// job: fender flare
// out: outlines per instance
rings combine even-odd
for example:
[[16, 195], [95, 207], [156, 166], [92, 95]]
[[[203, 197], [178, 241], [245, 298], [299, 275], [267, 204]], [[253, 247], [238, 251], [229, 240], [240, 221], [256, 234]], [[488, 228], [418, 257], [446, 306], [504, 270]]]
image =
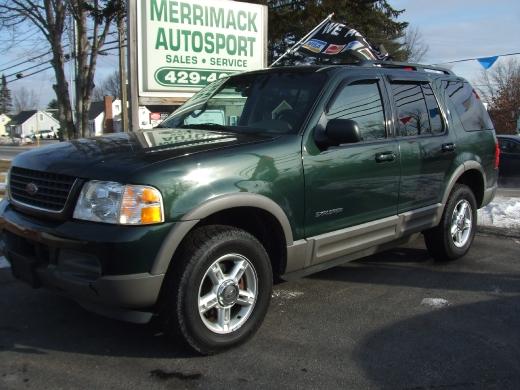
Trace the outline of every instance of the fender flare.
[[476, 170], [480, 172], [484, 183], [484, 192], [486, 188], [486, 176], [483, 169], [481, 164], [478, 162], [473, 160], [469, 160], [460, 165], [453, 173], [446, 187], [442, 200], [442, 211], [453, 188], [460, 177], [466, 172], [470, 170]]
[[156, 275], [166, 273], [173, 255], [184, 238], [199, 221], [218, 212], [239, 207], [250, 207], [263, 210], [271, 214], [279, 223], [282, 228], [285, 238], [286, 246], [293, 245], [293, 235], [291, 226], [286, 214], [279, 205], [269, 198], [265, 196], [257, 194], [242, 192], [243, 193], [227, 194], [213, 198], [201, 204], [194, 209], [185, 214], [174, 226], [168, 234], [160, 248], [151, 270], [151, 274]]

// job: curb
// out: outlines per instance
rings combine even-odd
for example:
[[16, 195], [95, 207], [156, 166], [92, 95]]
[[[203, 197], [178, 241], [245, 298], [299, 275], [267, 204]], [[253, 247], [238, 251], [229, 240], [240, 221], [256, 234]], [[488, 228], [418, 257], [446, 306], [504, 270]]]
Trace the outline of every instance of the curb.
[[507, 228], [482, 225], [477, 225], [477, 233], [480, 234], [498, 236], [503, 237], [516, 238], [520, 238], [520, 227]]

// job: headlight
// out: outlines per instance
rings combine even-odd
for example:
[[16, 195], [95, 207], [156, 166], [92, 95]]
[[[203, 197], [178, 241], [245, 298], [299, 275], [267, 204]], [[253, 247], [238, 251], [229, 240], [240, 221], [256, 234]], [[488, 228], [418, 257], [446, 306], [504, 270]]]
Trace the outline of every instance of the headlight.
[[116, 182], [100, 181], [88, 181], [83, 187], [74, 211], [73, 217], [77, 219], [116, 224], [133, 225], [137, 225], [159, 223], [164, 221], [162, 197], [158, 190], [150, 186], [130, 185], [124, 185]]

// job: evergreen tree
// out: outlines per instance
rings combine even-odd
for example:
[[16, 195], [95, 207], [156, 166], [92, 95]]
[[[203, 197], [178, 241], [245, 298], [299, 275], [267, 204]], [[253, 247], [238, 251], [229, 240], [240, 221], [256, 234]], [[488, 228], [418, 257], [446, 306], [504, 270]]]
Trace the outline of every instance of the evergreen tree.
[[57, 99], [53, 99], [48, 103], [47, 108], [48, 109], [58, 109], [58, 103]]
[[[372, 44], [377, 47], [382, 44], [395, 61], [406, 60], [407, 55], [402, 42], [408, 23], [397, 20], [404, 10], [397, 10], [392, 7], [387, 0], [254, 0], [248, 2], [269, 5], [269, 62], [272, 62], [317, 25], [331, 13], [334, 12], [333, 21], [343, 23], [357, 30]], [[304, 61], [304, 56], [297, 54], [292, 58], [282, 62], [288, 63], [305, 61], [309, 62], [307, 57]]]
[[7, 83], [5, 75], [2, 75], [1, 79], [0, 96], [0, 114], [6, 114], [6, 115], [10, 114], [10, 113], [12, 109], [12, 103], [11, 92], [9, 88], [7, 87]]

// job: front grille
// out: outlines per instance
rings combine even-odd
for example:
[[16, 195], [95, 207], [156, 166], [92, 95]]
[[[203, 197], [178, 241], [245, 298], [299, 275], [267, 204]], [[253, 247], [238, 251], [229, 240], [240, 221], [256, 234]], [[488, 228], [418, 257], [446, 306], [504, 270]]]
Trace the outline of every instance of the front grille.
[[9, 192], [12, 199], [25, 205], [54, 212], [58, 212], [63, 210], [66, 204], [67, 199], [74, 183], [75, 178], [67, 175], [38, 171], [15, 167], [12, 167], [9, 178]]

